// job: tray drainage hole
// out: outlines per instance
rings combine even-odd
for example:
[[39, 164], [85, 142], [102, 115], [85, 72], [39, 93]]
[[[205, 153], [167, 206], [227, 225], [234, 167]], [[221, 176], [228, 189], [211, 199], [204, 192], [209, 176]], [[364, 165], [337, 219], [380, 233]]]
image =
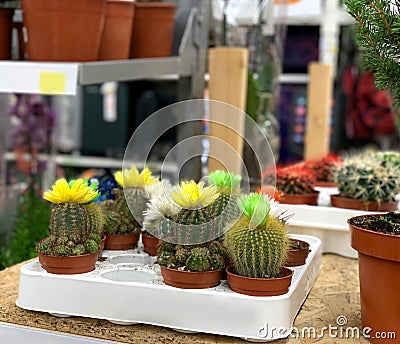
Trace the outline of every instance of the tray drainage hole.
[[109, 263], [121, 265], [132, 265], [130, 266], [144, 265], [149, 263], [149, 259], [148, 256], [129, 254], [125, 254], [123, 255], [119, 255], [110, 257], [107, 259]]
[[109, 271], [102, 274], [101, 276], [106, 279], [118, 282], [150, 282], [154, 280], [156, 274], [150, 271], [130, 270], [115, 270], [113, 271]]

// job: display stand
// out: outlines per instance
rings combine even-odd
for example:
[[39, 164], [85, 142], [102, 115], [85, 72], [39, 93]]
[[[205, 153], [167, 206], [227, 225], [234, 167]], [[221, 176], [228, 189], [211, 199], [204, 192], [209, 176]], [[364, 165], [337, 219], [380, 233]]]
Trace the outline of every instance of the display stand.
[[[136, 250], [121, 252], [104, 251], [105, 261], [97, 263], [95, 271], [77, 275], [57, 275], [48, 273], [42, 269], [37, 259], [21, 267], [18, 299], [15, 304], [24, 309], [45, 312], [58, 316], [79, 316], [109, 320], [114, 323], [128, 325], [139, 323], [167, 327], [181, 331], [209, 333], [243, 338], [249, 340], [270, 341], [288, 336], [295, 318], [315, 281], [321, 265], [321, 243], [319, 239], [309, 236], [293, 236], [306, 241], [310, 244], [310, 252], [305, 265], [293, 268], [294, 274], [289, 292], [281, 296], [265, 297], [256, 297], [239, 294], [231, 291], [225, 280], [218, 287], [206, 289], [181, 289], [168, 286], [164, 284], [157, 264], [152, 264], [149, 257], [140, 247]], [[286, 331], [271, 331], [272, 328], [287, 330]]]

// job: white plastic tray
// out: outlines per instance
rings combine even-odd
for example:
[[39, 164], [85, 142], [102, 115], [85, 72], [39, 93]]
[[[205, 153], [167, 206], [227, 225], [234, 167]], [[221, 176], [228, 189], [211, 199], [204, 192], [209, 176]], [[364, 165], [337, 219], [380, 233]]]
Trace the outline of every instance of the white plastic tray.
[[357, 251], [351, 247], [350, 231], [347, 222], [348, 218], [359, 215], [374, 213], [374, 212], [344, 209], [333, 207], [322, 206], [300, 205], [280, 204], [281, 210], [286, 210], [288, 214], [293, 214], [288, 223], [288, 232], [295, 234], [300, 234], [311, 235], [317, 237], [322, 241], [322, 253], [335, 253], [350, 258], [357, 258]]
[[149, 256], [139, 250], [126, 253], [104, 252], [109, 258], [102, 262], [98, 262], [95, 271], [77, 275], [57, 275], [48, 273], [40, 267], [38, 260], [26, 264], [21, 268], [18, 298], [16, 302], [17, 306], [30, 310], [46, 312], [59, 316], [78, 316], [105, 319], [115, 323], [128, 325], [136, 323], [141, 323], [167, 327], [180, 331], [201, 332], [238, 337], [250, 340], [270, 341], [288, 336], [290, 332], [278, 331], [278, 329], [290, 329], [299, 310], [313, 285], [321, 264], [321, 241], [313, 236], [293, 235], [293, 237], [308, 241], [311, 251], [304, 266], [294, 268], [294, 274], [289, 291], [285, 295], [269, 297], [256, 297], [243, 295], [231, 291], [225, 281], [215, 288], [203, 289], [178, 289], [164, 284], [157, 264], [150, 264]]

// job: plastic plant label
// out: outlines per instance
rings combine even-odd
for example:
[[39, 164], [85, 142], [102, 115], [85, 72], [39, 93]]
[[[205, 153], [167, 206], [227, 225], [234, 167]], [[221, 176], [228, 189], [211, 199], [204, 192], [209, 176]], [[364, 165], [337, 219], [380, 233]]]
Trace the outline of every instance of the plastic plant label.
[[66, 88], [66, 73], [62, 72], [48, 71], [40, 71], [39, 78], [39, 94], [65, 94]]

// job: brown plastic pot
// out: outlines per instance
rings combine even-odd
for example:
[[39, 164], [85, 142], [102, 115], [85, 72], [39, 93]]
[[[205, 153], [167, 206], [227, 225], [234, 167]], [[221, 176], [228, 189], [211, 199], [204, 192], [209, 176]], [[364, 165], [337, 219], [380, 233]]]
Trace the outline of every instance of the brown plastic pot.
[[172, 3], [158, 2], [135, 2], [135, 15], [132, 34], [131, 50], [130, 54], [131, 58], [167, 57], [171, 55], [172, 51], [175, 13], [177, 5]]
[[317, 181], [312, 185], [315, 187], [338, 187], [338, 183], [334, 182], [321, 181]]
[[283, 277], [277, 278], [253, 278], [241, 276], [234, 273], [233, 265], [226, 268], [227, 276], [227, 281], [230, 289], [238, 293], [253, 296], [273, 296], [282, 295], [288, 292], [291, 283], [293, 272], [291, 269], [284, 267], [280, 270]]
[[[362, 326], [364, 328], [368, 327], [372, 329], [369, 340], [373, 343], [398, 343], [400, 339], [376, 338], [376, 332], [385, 333], [396, 331], [399, 329], [400, 319], [400, 295], [399, 291], [400, 281], [400, 236], [386, 234], [364, 229], [350, 224], [348, 219], [351, 233], [351, 246], [358, 251], [359, 278], [360, 284], [360, 295]], [[361, 215], [364, 216], [380, 216], [378, 215]]]
[[94, 270], [96, 262], [98, 258], [99, 253], [97, 251], [96, 253], [62, 257], [45, 255], [39, 253], [39, 261], [43, 269], [50, 273], [57, 274], [77, 274], [89, 272]]
[[279, 200], [280, 203], [285, 204], [300, 204], [313, 205], [317, 205], [318, 200], [319, 192], [313, 192], [315, 193], [307, 194], [281, 194]]
[[117, 60], [128, 59], [130, 55], [131, 40], [134, 16], [134, 9], [135, 9], [133, 0], [108, 0], [107, 2], [105, 20], [103, 33], [100, 46], [100, 51], [99, 60]]
[[289, 249], [288, 252], [287, 261], [284, 266], [291, 267], [300, 266], [305, 264], [307, 258], [310, 250], [309, 249], [309, 243], [306, 242], [301, 240], [295, 239], [289, 239], [292, 241], [301, 242], [301, 245], [305, 248], [299, 249]]
[[0, 8], [0, 60], [11, 60], [11, 52], [12, 32], [12, 19], [14, 11], [13, 9]]
[[347, 209], [361, 210], [370, 211], [392, 211], [397, 210], [398, 205], [398, 201], [388, 202], [382, 202], [379, 204], [375, 201], [367, 201], [344, 197], [337, 195], [331, 195], [331, 206], [336, 207]]
[[164, 266], [160, 266], [161, 270], [161, 274], [164, 280], [164, 283], [171, 286], [183, 289], [201, 289], [214, 287], [220, 284], [222, 277], [222, 270], [211, 271], [201, 272], [195, 272], [185, 271], [168, 268]]
[[106, 0], [31, 0], [21, 0], [24, 22], [27, 32], [27, 49], [28, 60], [37, 61], [93, 61], [98, 60], [101, 38], [104, 25], [104, 19], [106, 7]]
[[137, 234], [107, 234], [105, 244], [105, 249], [110, 250], [126, 250], [131, 249], [137, 246], [139, 235]]
[[159, 244], [159, 239], [156, 237], [148, 235], [142, 232], [142, 242], [144, 246], [144, 252], [148, 253], [151, 256], [157, 256], [157, 252]]

